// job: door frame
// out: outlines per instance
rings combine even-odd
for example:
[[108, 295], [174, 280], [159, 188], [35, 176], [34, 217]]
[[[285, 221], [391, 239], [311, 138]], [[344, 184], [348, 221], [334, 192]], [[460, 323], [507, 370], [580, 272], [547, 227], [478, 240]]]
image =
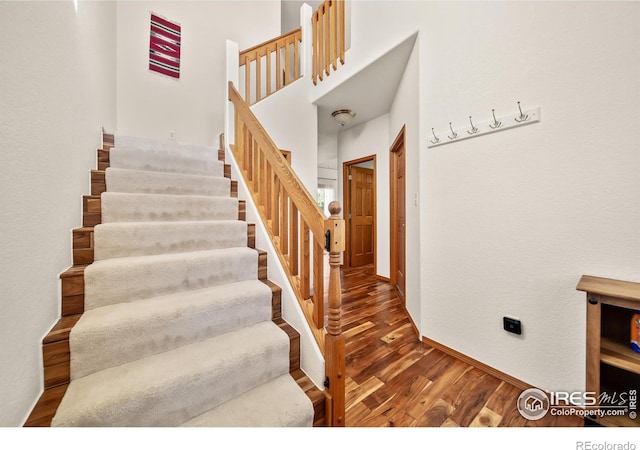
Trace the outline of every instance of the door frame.
[[351, 268], [351, 262], [350, 250], [351, 246], [351, 220], [349, 217], [351, 210], [351, 196], [349, 178], [349, 167], [373, 160], [374, 180], [374, 223], [373, 232], [374, 274], [377, 274], [377, 184], [377, 166], [376, 155], [374, 154], [353, 160], [343, 162], [343, 190], [343, 217], [345, 221], [345, 239], [344, 268]]
[[[397, 164], [396, 153], [403, 147], [405, 151], [405, 196], [406, 194], [406, 123], [401, 129], [390, 148], [390, 156], [389, 160], [390, 174], [390, 283], [395, 287], [397, 280], [397, 274], [398, 238], [397, 219], [398, 215], [397, 208], [398, 207], [397, 194], [398, 190], [396, 180]], [[405, 272], [406, 272], [406, 227], [405, 228]], [[404, 215], [406, 221], [406, 199]], [[403, 298], [406, 302], [406, 294], [404, 291]], [[405, 290], [406, 291], [406, 273], [405, 273]]]

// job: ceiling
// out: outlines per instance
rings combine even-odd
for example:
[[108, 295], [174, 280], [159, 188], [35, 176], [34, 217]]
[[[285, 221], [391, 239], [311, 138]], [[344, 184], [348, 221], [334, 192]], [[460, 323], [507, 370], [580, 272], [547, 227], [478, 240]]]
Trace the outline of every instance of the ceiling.
[[[414, 44], [417, 35], [413, 35], [354, 75], [315, 102], [318, 107], [318, 133], [326, 135], [334, 134], [385, 114], [389, 112]], [[336, 123], [330, 113], [338, 109], [350, 109], [356, 113], [355, 117], [351, 123], [342, 127]]]

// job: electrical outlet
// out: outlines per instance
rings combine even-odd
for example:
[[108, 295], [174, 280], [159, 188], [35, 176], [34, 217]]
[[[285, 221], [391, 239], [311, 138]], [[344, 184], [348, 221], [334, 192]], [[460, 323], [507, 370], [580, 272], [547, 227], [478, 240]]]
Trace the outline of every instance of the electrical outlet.
[[176, 140], [176, 135], [175, 131], [171, 130], [173, 131], [169, 131], [169, 139], [172, 140]]

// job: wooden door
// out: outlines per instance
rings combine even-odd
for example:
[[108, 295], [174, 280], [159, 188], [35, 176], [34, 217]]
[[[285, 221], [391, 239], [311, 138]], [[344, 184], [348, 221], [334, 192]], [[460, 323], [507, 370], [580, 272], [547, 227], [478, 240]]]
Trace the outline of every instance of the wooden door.
[[375, 204], [375, 193], [374, 170], [370, 169], [352, 166], [350, 169], [351, 180], [350, 185], [350, 200], [351, 216], [350, 225], [351, 229], [350, 238], [351, 266], [356, 267], [374, 263], [374, 257]]
[[405, 128], [403, 127], [391, 148], [391, 266], [391, 282], [397, 289], [404, 300], [406, 284], [406, 177], [405, 154]]

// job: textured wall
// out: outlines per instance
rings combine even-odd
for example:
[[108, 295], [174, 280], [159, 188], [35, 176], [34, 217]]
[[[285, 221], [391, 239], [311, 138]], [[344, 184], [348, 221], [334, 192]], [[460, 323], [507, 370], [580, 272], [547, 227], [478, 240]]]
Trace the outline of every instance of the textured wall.
[[2, 157], [0, 161], [0, 247], [3, 257], [1, 261], [0, 338], [3, 344], [0, 350], [0, 426], [17, 426], [23, 423], [40, 394], [42, 386], [41, 340], [58, 318], [59, 311], [59, 273], [71, 266], [71, 229], [81, 225], [81, 196], [90, 192], [88, 170], [95, 168], [96, 150], [99, 146], [101, 127], [114, 128], [115, 121], [115, 2], [80, 2], [76, 13], [73, 2], [4, 2], [0, 4], [2, 60], [0, 67], [0, 142]]
[[[637, 107], [640, 102], [640, 61], [632, 56], [640, 53], [637, 25], [640, 20], [640, 4], [633, 2], [433, 2], [421, 15], [421, 97], [422, 278], [422, 334], [523, 380], [546, 389], [583, 389], [585, 365], [585, 294], [574, 289], [583, 273], [640, 282], [640, 157]], [[435, 148], [425, 148], [432, 129], [447, 128], [449, 121], [464, 124], [470, 114], [476, 121], [490, 119], [492, 107], [497, 114], [517, 111], [517, 100], [525, 106], [541, 106], [542, 122]], [[502, 316], [512, 315], [523, 320], [523, 336], [506, 333], [502, 328]]]
[[[225, 61], [226, 39], [238, 43], [240, 51], [280, 35], [280, 1], [160, 1], [150, 2], [136, 1], [132, 2], [117, 2], [117, 45], [118, 63], [117, 72], [118, 92], [117, 103], [117, 133], [168, 140], [170, 131], [175, 131], [177, 141], [213, 145], [222, 131], [225, 100], [227, 96], [225, 81]], [[151, 73], [148, 68], [149, 21], [150, 10], [181, 25], [181, 71], [179, 80]]]

